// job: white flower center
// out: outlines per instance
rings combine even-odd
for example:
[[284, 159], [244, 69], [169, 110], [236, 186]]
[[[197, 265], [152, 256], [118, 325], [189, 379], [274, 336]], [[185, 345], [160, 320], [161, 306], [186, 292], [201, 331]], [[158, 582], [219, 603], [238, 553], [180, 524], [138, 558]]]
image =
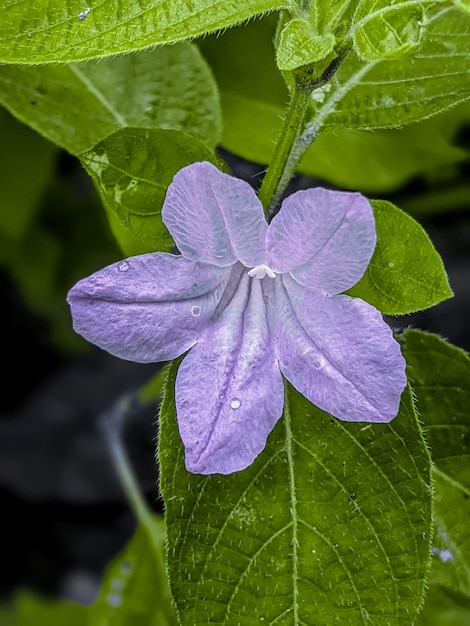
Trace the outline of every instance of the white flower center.
[[253, 278], [261, 279], [265, 278], [266, 275], [270, 278], [274, 279], [276, 277], [276, 273], [266, 264], [262, 264], [252, 268], [248, 271], [248, 275]]

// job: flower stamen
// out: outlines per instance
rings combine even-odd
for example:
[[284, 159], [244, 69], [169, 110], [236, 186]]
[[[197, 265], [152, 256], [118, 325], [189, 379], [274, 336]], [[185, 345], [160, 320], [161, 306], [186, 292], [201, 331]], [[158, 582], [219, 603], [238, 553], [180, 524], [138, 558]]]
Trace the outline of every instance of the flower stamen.
[[261, 279], [265, 278], [266, 275], [270, 278], [274, 279], [276, 277], [276, 273], [266, 264], [261, 264], [254, 267], [248, 271], [248, 275], [253, 278]]

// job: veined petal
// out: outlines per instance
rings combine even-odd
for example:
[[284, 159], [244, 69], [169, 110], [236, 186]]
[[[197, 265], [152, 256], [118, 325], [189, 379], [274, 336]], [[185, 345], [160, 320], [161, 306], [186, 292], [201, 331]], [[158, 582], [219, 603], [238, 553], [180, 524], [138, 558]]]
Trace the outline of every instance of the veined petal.
[[144, 363], [170, 360], [182, 354], [194, 344], [212, 317], [230, 276], [230, 270], [218, 268], [189, 261], [180, 256], [161, 253], [152, 253], [130, 258], [109, 266], [77, 283], [68, 293], [68, 301], [71, 307], [75, 331], [96, 345], [121, 358]]
[[401, 394], [406, 384], [405, 363], [398, 344], [378, 311], [362, 300], [342, 295], [327, 297], [310, 293], [286, 275], [272, 287], [276, 290], [276, 304], [268, 307], [268, 318], [281, 371], [294, 387], [314, 404], [338, 418], [345, 421], [388, 422], [397, 415]]
[[284, 392], [282, 379], [271, 346], [267, 327], [266, 312], [260, 281], [251, 279], [244, 272], [231, 302], [214, 325], [210, 326], [185, 358], [178, 371], [176, 382], [176, 404], [179, 428], [186, 451], [185, 456], [187, 469], [193, 473], [210, 474], [214, 473], [227, 474], [241, 470], [249, 466], [265, 446], [267, 438], [282, 413]]
[[273, 219], [269, 227], [266, 240], [269, 257], [269, 265], [275, 272], [289, 272], [299, 284], [326, 294], [336, 294], [346, 290], [358, 282], [363, 275], [372, 256], [376, 242], [375, 224], [372, 210], [368, 200], [358, 193], [337, 192], [319, 188], [298, 191], [285, 199], [279, 212]]
[[246, 182], [223, 173], [207, 161], [186, 166], [176, 174], [168, 190], [162, 212], [162, 218], [182, 255], [191, 260], [213, 264], [220, 267], [232, 265], [238, 260], [247, 267], [253, 267], [266, 262], [265, 238], [267, 227], [262, 206], [253, 190]]

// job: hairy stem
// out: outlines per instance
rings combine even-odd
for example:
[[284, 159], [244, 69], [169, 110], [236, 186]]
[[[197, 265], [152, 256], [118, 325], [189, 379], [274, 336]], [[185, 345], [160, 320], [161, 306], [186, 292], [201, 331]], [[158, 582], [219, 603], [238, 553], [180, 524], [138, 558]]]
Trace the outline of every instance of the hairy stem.
[[302, 131], [310, 97], [310, 93], [305, 93], [296, 87], [293, 91], [289, 105], [285, 115], [282, 129], [274, 151], [274, 155], [262, 183], [258, 196], [267, 212], [277, 204], [284, 187], [290, 179], [297, 164], [292, 156], [297, 141]]
[[299, 162], [303, 155], [315, 138], [317, 129], [311, 124], [305, 122], [308, 111], [312, 92], [326, 84], [334, 75], [348, 51], [346, 48], [337, 55], [320, 75], [314, 76], [314, 66], [305, 66], [294, 72], [295, 85], [293, 89], [281, 132], [275, 147], [272, 160], [268, 168], [259, 191], [259, 198], [269, 216], [274, 211], [282, 193], [292, 177]]

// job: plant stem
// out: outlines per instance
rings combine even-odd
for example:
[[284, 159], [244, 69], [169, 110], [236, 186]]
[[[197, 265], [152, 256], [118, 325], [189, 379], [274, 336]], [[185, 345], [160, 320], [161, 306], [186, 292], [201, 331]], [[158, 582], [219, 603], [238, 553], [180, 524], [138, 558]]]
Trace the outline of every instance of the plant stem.
[[274, 150], [273, 158], [267, 170], [258, 194], [266, 212], [272, 213], [276, 206], [284, 189], [292, 177], [301, 158], [315, 138], [317, 129], [313, 124], [306, 124], [305, 120], [309, 107], [312, 92], [326, 84], [333, 76], [350, 49], [344, 47], [321, 73], [316, 75], [314, 66], [304, 66], [294, 72], [294, 86], [282, 129]]
[[296, 143], [302, 131], [311, 93], [302, 91], [295, 86], [284, 120], [283, 127], [274, 151], [274, 156], [269, 166], [259, 191], [259, 198], [267, 212], [277, 203], [285, 185], [290, 180], [298, 161], [292, 157]]
[[155, 570], [157, 578], [157, 585], [161, 595], [161, 613], [160, 618], [162, 626], [167, 625], [176, 625], [177, 622], [169, 588], [165, 562], [165, 548], [166, 534], [163, 524], [153, 513], [143, 497], [122, 440], [122, 424], [131, 411], [133, 403], [139, 402], [138, 394], [131, 394], [118, 401], [111, 411], [103, 416], [102, 426], [108, 443], [113, 463], [125, 495], [139, 523], [146, 533], [153, 550], [155, 558]]
[[137, 482], [126, 451], [122, 441], [122, 433], [121, 429], [123, 419], [129, 411], [130, 399], [124, 398], [118, 403], [113, 412], [114, 413], [106, 424], [105, 429], [110, 451], [115, 469], [119, 477], [122, 488], [131, 508], [139, 522], [149, 530], [153, 530], [152, 518], [152, 514], [148, 505], [141, 493], [140, 488]]

